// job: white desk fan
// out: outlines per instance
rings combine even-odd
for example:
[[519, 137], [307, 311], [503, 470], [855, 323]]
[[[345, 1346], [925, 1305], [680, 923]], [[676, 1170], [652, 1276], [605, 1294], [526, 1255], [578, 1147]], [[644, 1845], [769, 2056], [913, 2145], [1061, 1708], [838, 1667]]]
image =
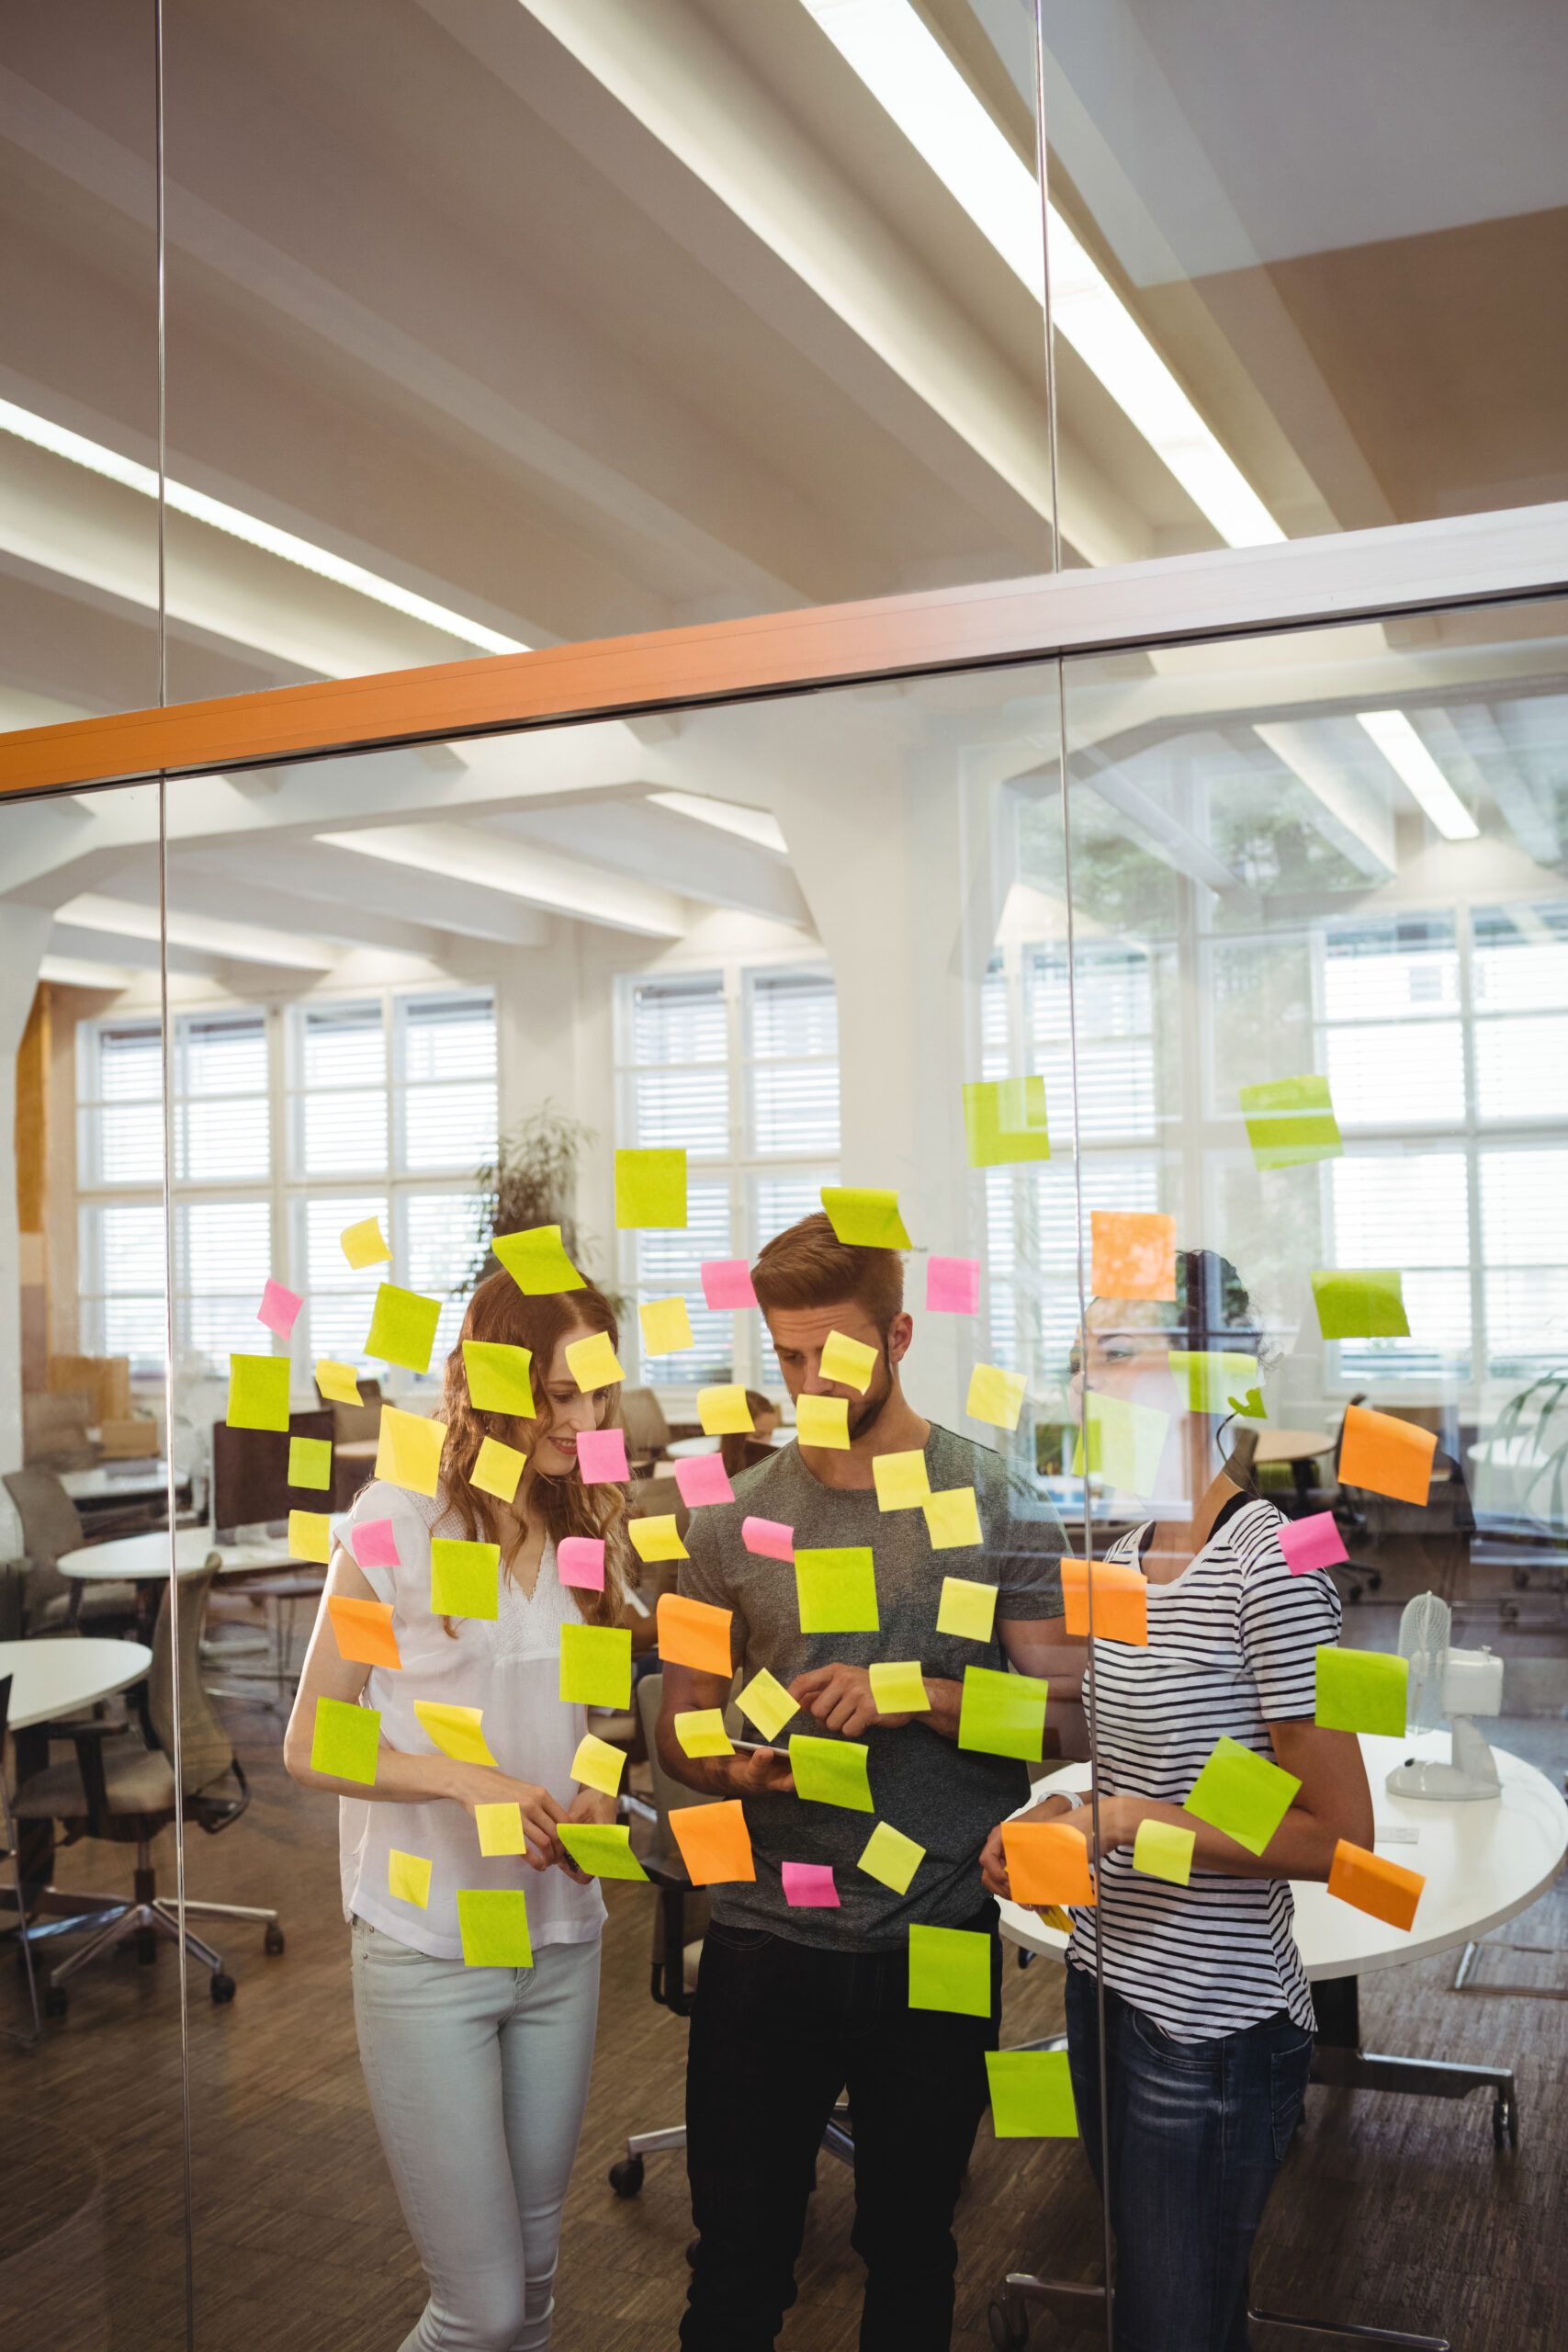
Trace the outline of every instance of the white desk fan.
[[1398, 1651], [1410, 1663], [1406, 1721], [1416, 1730], [1433, 1730], [1445, 1716], [1451, 1721], [1450, 1761], [1409, 1759], [1390, 1770], [1385, 1784], [1391, 1795], [1453, 1801], [1495, 1798], [1501, 1783], [1493, 1753], [1472, 1722], [1472, 1716], [1500, 1713], [1504, 1662], [1487, 1648], [1473, 1651], [1450, 1647], [1451, 1613], [1446, 1601], [1429, 1591], [1411, 1599], [1402, 1613]]

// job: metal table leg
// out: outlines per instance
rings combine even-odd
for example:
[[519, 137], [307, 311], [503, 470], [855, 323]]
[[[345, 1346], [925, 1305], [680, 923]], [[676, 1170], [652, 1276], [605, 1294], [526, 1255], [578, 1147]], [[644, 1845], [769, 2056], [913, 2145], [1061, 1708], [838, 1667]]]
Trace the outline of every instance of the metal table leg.
[[1490, 2089], [1494, 2099], [1492, 2119], [1495, 2146], [1517, 2147], [1518, 2118], [1517, 2088], [1512, 2069], [1370, 2052], [1360, 2047], [1358, 1977], [1316, 1981], [1312, 1989], [1318, 2023], [1310, 2080], [1337, 2087], [1361, 2087], [1454, 2098], [1462, 2098], [1478, 2089]]

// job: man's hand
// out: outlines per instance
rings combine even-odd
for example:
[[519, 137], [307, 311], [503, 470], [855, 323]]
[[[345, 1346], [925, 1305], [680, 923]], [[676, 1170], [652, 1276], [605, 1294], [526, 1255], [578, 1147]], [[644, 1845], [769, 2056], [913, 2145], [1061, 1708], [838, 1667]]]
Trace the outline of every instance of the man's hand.
[[714, 1759], [722, 1767], [724, 1793], [736, 1798], [762, 1793], [792, 1793], [795, 1785], [787, 1754], [770, 1749], [739, 1750], [728, 1758]]
[[829, 1729], [852, 1737], [873, 1724], [887, 1728], [906, 1726], [912, 1719], [909, 1713], [879, 1713], [872, 1689], [868, 1668], [836, 1663], [800, 1675], [787, 1688], [800, 1707]]
[[[618, 1806], [616, 1798], [591, 1787], [581, 1787], [564, 1817], [570, 1823], [582, 1822], [613, 1825], [617, 1817]], [[591, 1874], [584, 1871], [557, 1838], [557, 1867], [576, 1883], [586, 1885], [592, 1883]]]

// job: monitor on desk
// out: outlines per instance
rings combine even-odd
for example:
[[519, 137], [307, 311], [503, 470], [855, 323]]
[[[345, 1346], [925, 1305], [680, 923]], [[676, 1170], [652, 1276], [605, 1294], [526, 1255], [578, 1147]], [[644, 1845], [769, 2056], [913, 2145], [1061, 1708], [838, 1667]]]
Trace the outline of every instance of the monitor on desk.
[[292, 1487], [287, 1483], [290, 1437], [333, 1438], [333, 1420], [331, 1408], [291, 1412], [288, 1433], [231, 1429], [223, 1422], [213, 1423], [212, 1525], [219, 1540], [227, 1540], [240, 1526], [285, 1525], [291, 1509], [320, 1512], [331, 1510], [331, 1495], [318, 1488]]

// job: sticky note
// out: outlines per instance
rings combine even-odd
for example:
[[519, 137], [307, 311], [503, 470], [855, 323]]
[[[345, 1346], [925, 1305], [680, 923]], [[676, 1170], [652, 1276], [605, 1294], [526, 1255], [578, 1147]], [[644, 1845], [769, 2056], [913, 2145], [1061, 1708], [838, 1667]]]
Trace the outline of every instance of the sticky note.
[[389, 1894], [392, 1899], [405, 1902], [427, 1909], [433, 1866], [431, 1859], [391, 1849], [389, 1853]]
[[763, 1668], [741, 1690], [736, 1702], [743, 1715], [759, 1730], [764, 1742], [773, 1743], [784, 1726], [797, 1712], [797, 1703], [768, 1670]]
[[1047, 1693], [1046, 1680], [971, 1665], [965, 1667], [957, 1745], [959, 1748], [1037, 1761], [1042, 1760]]
[[674, 1807], [668, 1815], [670, 1826], [694, 1886], [702, 1886], [727, 1882], [755, 1881], [755, 1868], [741, 1802], [729, 1800]]
[[849, 1450], [848, 1399], [817, 1396], [803, 1393], [795, 1398], [796, 1419], [796, 1436], [798, 1444], [832, 1450]]
[[227, 1426], [232, 1430], [288, 1430], [290, 1369], [288, 1357], [232, 1354], [230, 1359], [230, 1380], [226, 1416]]
[[525, 1854], [526, 1848], [519, 1803], [478, 1803], [474, 1815], [481, 1854], [491, 1857]]
[[674, 1466], [675, 1480], [682, 1501], [689, 1510], [734, 1501], [733, 1489], [721, 1455], [716, 1453], [691, 1456], [677, 1461]]
[[795, 1558], [800, 1627], [802, 1634], [879, 1631], [879, 1622], [873, 1555], [871, 1547], [799, 1548]]
[[878, 1351], [834, 1329], [829, 1332], [821, 1352], [820, 1370], [823, 1379], [853, 1387], [863, 1395], [866, 1392], [878, 1360]]
[[442, 1302], [383, 1282], [378, 1288], [364, 1353], [422, 1374], [427, 1372]]
[[595, 1430], [580, 1432], [577, 1441], [577, 1457], [581, 1477], [585, 1484], [626, 1483], [631, 1476], [626, 1453], [624, 1430], [620, 1426]]
[[759, 1555], [793, 1563], [794, 1557], [794, 1532], [792, 1527], [781, 1522], [749, 1515], [742, 1521], [742, 1541], [748, 1550]]
[[1408, 1661], [1402, 1656], [1333, 1646], [1319, 1646], [1315, 1652], [1315, 1723], [1321, 1727], [1403, 1737], [1406, 1729]]
[[787, 1744], [796, 1793], [801, 1799], [867, 1813], [874, 1811], [868, 1782], [868, 1752], [863, 1743], [795, 1734]]
[[286, 1484], [294, 1488], [330, 1489], [332, 1483], [332, 1440], [291, 1435]]
[[920, 1660], [905, 1662], [875, 1662], [868, 1668], [871, 1689], [879, 1713], [886, 1714], [928, 1711], [931, 1702], [923, 1679]]
[[684, 1297], [677, 1295], [642, 1304], [638, 1308], [644, 1354], [656, 1356], [688, 1349], [695, 1344]]
[[399, 1566], [400, 1563], [391, 1519], [361, 1521], [349, 1531], [351, 1551], [358, 1566], [362, 1568], [373, 1566]]
[[978, 1310], [980, 1265], [978, 1260], [934, 1256], [927, 1261], [926, 1311], [973, 1315]]
[[288, 1539], [290, 1556], [295, 1559], [327, 1564], [330, 1560], [332, 1545], [330, 1515], [292, 1510], [288, 1513]]
[[357, 1269], [389, 1261], [392, 1252], [381, 1234], [378, 1217], [373, 1216], [345, 1227], [340, 1236], [343, 1251], [350, 1265]]
[[874, 1456], [872, 1465], [879, 1509], [886, 1511], [919, 1507], [930, 1493], [928, 1471], [923, 1449]]
[[392, 1626], [393, 1611], [391, 1604], [332, 1594], [327, 1600], [329, 1617], [341, 1657], [349, 1662], [362, 1662], [392, 1669], [400, 1669], [401, 1660]]
[[531, 1381], [531, 1352], [526, 1347], [497, 1342], [484, 1342], [464, 1340], [461, 1343], [465, 1372], [470, 1402], [476, 1411], [497, 1412], [525, 1419], [534, 1418]]
[[1233, 1392], [1245, 1397], [1258, 1377], [1258, 1362], [1254, 1355], [1221, 1351], [1168, 1351], [1168, 1367], [1183, 1393], [1189, 1411], [1224, 1415], [1230, 1411]]
[[1327, 1882], [1328, 1894], [1404, 1932], [1413, 1927], [1419, 1899], [1426, 1883], [1424, 1876], [1341, 1838], [1337, 1844]]
[[960, 1638], [988, 1643], [992, 1637], [997, 1595], [997, 1588], [968, 1579], [946, 1577], [942, 1583], [936, 1630], [941, 1634]]
[[671, 1513], [633, 1517], [626, 1521], [629, 1538], [638, 1557], [646, 1564], [690, 1556], [680, 1536], [677, 1517]]
[[500, 1546], [494, 1543], [434, 1538], [431, 1543], [432, 1566], [431, 1607], [433, 1614], [497, 1621], [499, 1616]]
[[481, 1726], [482, 1710], [478, 1707], [417, 1699], [413, 1703], [414, 1715], [436, 1748], [455, 1759], [494, 1767], [496, 1761], [484, 1738]]
[[858, 1869], [901, 1895], [906, 1894], [926, 1849], [886, 1822], [878, 1822], [857, 1864]]
[[1156, 1819], [1146, 1819], [1137, 1826], [1132, 1859], [1135, 1871], [1182, 1887], [1190, 1883], [1196, 1833]]
[[324, 1399], [356, 1406], [362, 1403], [355, 1370], [353, 1366], [336, 1360], [320, 1359], [315, 1362], [314, 1375], [319, 1391]]
[[1261, 1171], [1286, 1166], [1318, 1161], [1340, 1155], [1343, 1148], [1326, 1079], [1314, 1075], [1306, 1075], [1239, 1087], [1238, 1096], [1257, 1168]]
[[840, 1907], [840, 1899], [834, 1882], [832, 1868], [829, 1865], [786, 1861], [781, 1864], [781, 1879], [786, 1904], [795, 1907]]
[[585, 1287], [584, 1281], [564, 1250], [559, 1225], [546, 1225], [506, 1235], [495, 1234], [491, 1241], [494, 1254], [525, 1295], [547, 1295]]
[[1012, 1900], [1023, 1905], [1092, 1905], [1095, 1896], [1086, 1838], [1063, 1821], [1007, 1821], [1002, 1827], [1003, 1849]]
[[302, 1298], [270, 1278], [265, 1282], [256, 1318], [279, 1337], [288, 1339], [303, 1304]]
[[704, 1433], [710, 1436], [752, 1432], [754, 1424], [743, 1385], [729, 1384], [699, 1389], [697, 1400], [699, 1421]]
[[1341, 1484], [1423, 1505], [1427, 1501], [1437, 1435], [1396, 1417], [1352, 1405], [1346, 1412], [1338, 1470]]
[[731, 1611], [677, 1593], [663, 1593], [658, 1599], [656, 1617], [659, 1652], [662, 1663], [687, 1666], [698, 1671], [729, 1677], [733, 1670], [731, 1654]]
[[1092, 1257], [1092, 1290], [1096, 1298], [1175, 1300], [1175, 1218], [1168, 1214], [1096, 1210], [1091, 1213]]
[[556, 1826], [556, 1834], [564, 1849], [585, 1873], [592, 1877], [647, 1882], [647, 1873], [631, 1850], [629, 1826], [580, 1822], [561, 1822]]
[[[1139, 1570], [1130, 1564], [1099, 1560], [1092, 1563], [1093, 1638], [1113, 1640], [1142, 1646], [1147, 1646], [1147, 1583]], [[1090, 1567], [1088, 1562], [1063, 1558], [1060, 1565], [1065, 1607], [1065, 1629], [1069, 1636], [1088, 1640], [1090, 1634]]]
[[1087, 1430], [1089, 1469], [1130, 1495], [1146, 1497], [1154, 1495], [1171, 1417], [1157, 1408], [1144, 1406], [1105, 1391], [1090, 1389], [1083, 1396], [1084, 1422], [1076, 1439], [1072, 1464], [1074, 1476], [1083, 1473]]
[[932, 1549], [975, 1547], [983, 1541], [974, 1487], [940, 1491], [928, 1497], [921, 1507]]
[[973, 1368], [965, 1408], [969, 1416], [1010, 1431], [1017, 1426], [1025, 1389], [1024, 1376], [993, 1365], [978, 1364]]
[[608, 1795], [616, 1796], [626, 1760], [626, 1752], [587, 1732], [579, 1743], [571, 1766], [571, 1777], [580, 1783], [592, 1787]]
[[562, 1624], [558, 1695], [562, 1702], [619, 1711], [629, 1709], [631, 1699], [631, 1635], [629, 1628], [595, 1626], [568, 1622]]
[[616, 1149], [615, 1156], [615, 1220], [617, 1229], [659, 1228], [685, 1228], [688, 1222], [687, 1190], [687, 1156], [684, 1148]]
[[713, 1311], [755, 1306], [757, 1302], [748, 1262], [740, 1259], [701, 1262], [700, 1275], [705, 1304]]
[[899, 1213], [897, 1191], [851, 1187], [822, 1187], [820, 1198], [838, 1240], [844, 1245], [908, 1250], [912, 1246]]
[[1076, 2138], [1078, 2134], [1068, 2054], [1066, 2051], [997, 2050], [986, 2052], [994, 2136], [998, 2138]]
[[1300, 1575], [1348, 1560], [1348, 1555], [1332, 1510], [1313, 1514], [1303, 1519], [1282, 1522], [1276, 1533], [1292, 1575]]
[[1403, 1273], [1395, 1269], [1314, 1270], [1310, 1278], [1321, 1331], [1325, 1341], [1364, 1337], [1409, 1337], [1409, 1323], [1403, 1299]]
[[598, 1331], [586, 1338], [567, 1343], [565, 1352], [568, 1365], [580, 1390], [585, 1394], [623, 1381], [625, 1376], [607, 1332]]
[[456, 1898], [464, 1962], [467, 1966], [532, 1967], [533, 1958], [525, 1893], [521, 1887], [457, 1890]]
[[1226, 1736], [1222, 1737], [1203, 1766], [1183, 1808], [1199, 1819], [1229, 1836], [1255, 1855], [1261, 1857], [1302, 1785], [1299, 1780]]
[[732, 1755], [735, 1749], [724, 1727], [722, 1709], [716, 1708], [682, 1711], [675, 1714], [674, 1724], [677, 1740], [683, 1753], [692, 1758]]
[[557, 1570], [558, 1581], [564, 1586], [604, 1591], [605, 1579], [605, 1544], [603, 1539], [572, 1536], [560, 1539], [557, 1547]]
[[982, 1932], [916, 1924], [909, 1928], [908, 2007], [983, 2017], [991, 2015], [992, 1937]]
[[468, 1479], [473, 1487], [509, 1504], [513, 1501], [523, 1475], [526, 1458], [521, 1452], [487, 1434], [482, 1441]]
[[310, 1762], [312, 1770], [329, 1776], [367, 1785], [375, 1784], [380, 1724], [380, 1711], [321, 1696], [317, 1699]]
[[969, 1166], [981, 1168], [1051, 1159], [1043, 1077], [1036, 1075], [964, 1084], [963, 1100]]

